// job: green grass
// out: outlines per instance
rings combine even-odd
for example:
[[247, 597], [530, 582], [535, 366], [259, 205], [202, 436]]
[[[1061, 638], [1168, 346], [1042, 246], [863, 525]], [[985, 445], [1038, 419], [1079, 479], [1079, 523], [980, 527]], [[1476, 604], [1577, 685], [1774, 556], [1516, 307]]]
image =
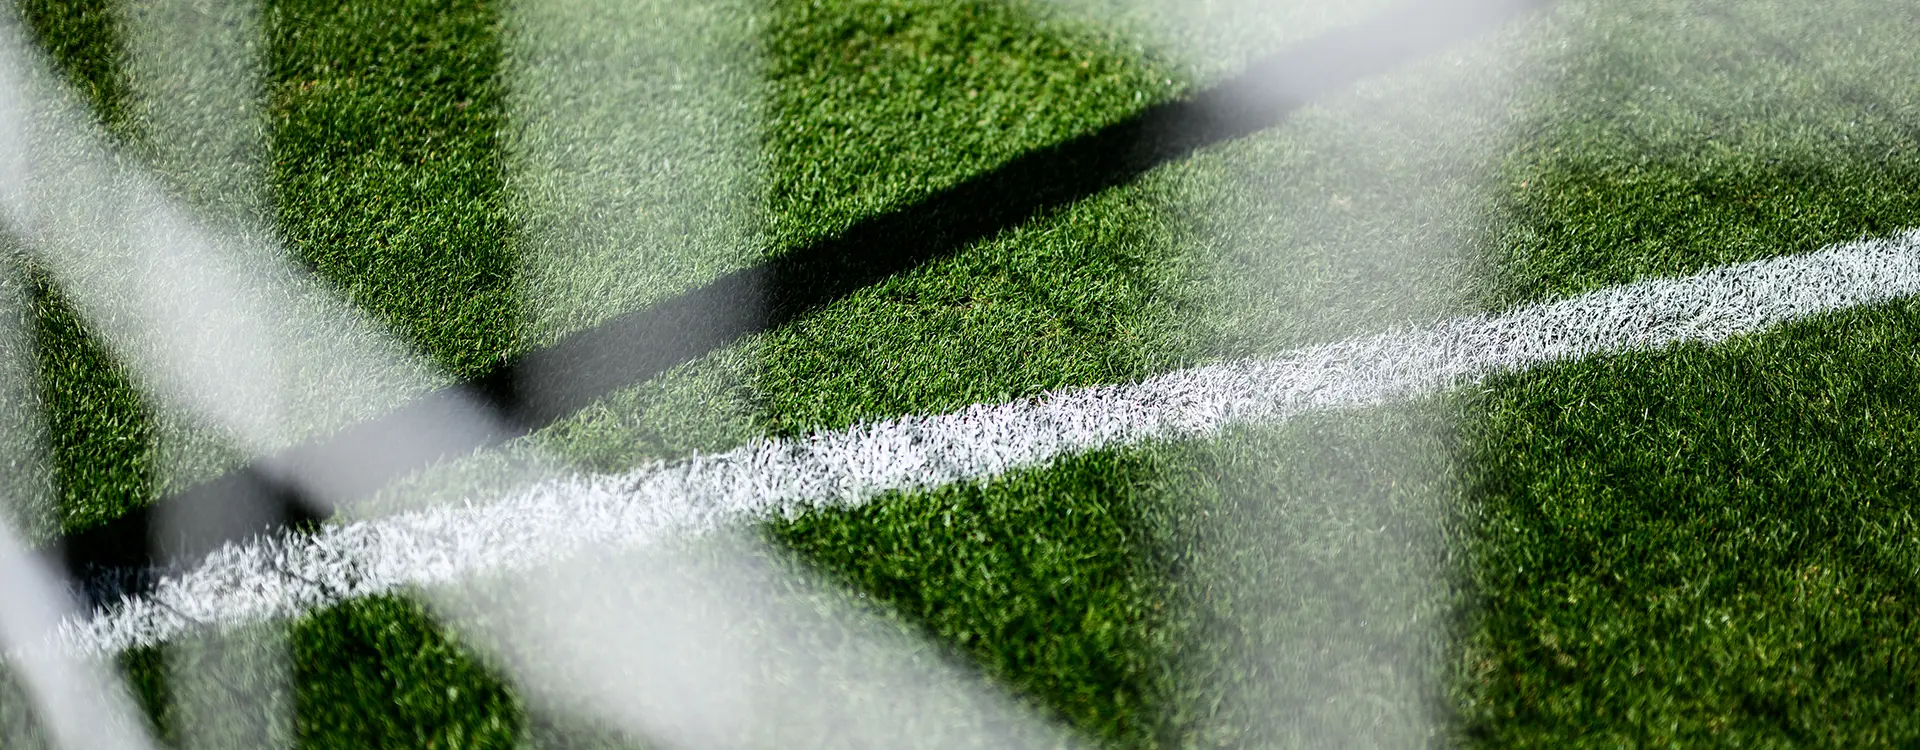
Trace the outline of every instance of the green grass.
[[752, 0], [729, 0], [691, 5], [663, 0], [617, 3], [595, 0], [513, 4], [503, 20], [503, 80], [508, 104], [503, 138], [510, 210], [521, 227], [515, 290], [525, 346], [535, 346], [708, 282], [719, 274], [762, 260], [770, 249], [765, 206], [768, 173], [762, 138], [768, 100], [762, 36], [772, 9]]
[[469, 0], [345, 4], [295, 1], [271, 3], [268, 13], [272, 180], [279, 197], [278, 219], [294, 256], [449, 372], [467, 377], [481, 372], [514, 350], [517, 318], [511, 291], [516, 267], [514, 225], [506, 214], [499, 132], [503, 104], [499, 81], [499, 10], [489, 3]]
[[126, 125], [130, 95], [123, 71], [124, 60], [122, 20], [117, 6], [109, 0], [80, 0], [74, 3], [55, 0], [32, 0], [18, 4], [17, 11], [29, 34], [83, 102], [110, 128]]
[[[1594, 359], [1506, 379], [1489, 391], [1470, 454], [1479, 529], [1472, 543], [1478, 618], [1462, 649], [1462, 722], [1468, 737], [1490, 744], [1904, 744], [1914, 737], [1907, 604], [1912, 597], [1910, 450], [1914, 415], [1913, 305], [1904, 303], [1835, 315], [1716, 347]], [[1920, 219], [1908, 96], [1875, 80], [1916, 64], [1911, 54], [1885, 49], [1872, 68], [1854, 66], [1765, 9], [1723, 8], [1726, 20], [1680, 40], [1632, 30], [1674, 22], [1682, 12], [1663, 7], [1623, 19], [1575, 17], [1620, 32], [1621, 42], [1570, 54], [1556, 70], [1564, 95], [1540, 107], [1535, 139], [1508, 162], [1510, 192], [1502, 200], [1501, 299], [1540, 300], [1648, 275], [1665, 275], [1895, 231]], [[1850, 30], [1840, 37], [1873, 49], [1875, 33]], [[1782, 54], [1770, 44], [1794, 43], [1802, 54]]]
[[[1219, 440], [1101, 452], [980, 484], [908, 494], [767, 524], [767, 538], [869, 597], [1030, 704], [1112, 747], [1318, 745], [1368, 738], [1477, 744], [1910, 744], [1916, 736], [1913, 520], [1920, 308], [1904, 302], [1824, 317], [1719, 345], [1566, 362], [1423, 403], [1241, 430]], [[1215, 357], [1270, 351], [1416, 320], [1539, 300], [1920, 225], [1911, 79], [1920, 60], [1875, 3], [1799, 9], [1650, 1], [1575, 4], [1298, 112], [1287, 122], [1043, 216], [618, 395], [533, 439], [577, 466], [614, 470], [762, 435], [786, 435], [1132, 378]], [[344, 5], [280, 0], [266, 8], [267, 149], [276, 230], [309, 268], [442, 367], [468, 375], [530, 345], [905, 206], [1046, 144], [1091, 131], [1197, 84], [1182, 71], [1232, 68], [1177, 60], [1129, 35], [1147, 21], [1110, 26], [1025, 2], [777, 1], [740, 20], [661, 8], [646, 29], [584, 2], [533, 9], [453, 0]], [[623, 746], [627, 739], [530, 705], [417, 603], [390, 596], [338, 606], [233, 639], [232, 675], [283, 636], [296, 669], [292, 724], [271, 728], [307, 747]], [[36, 337], [64, 525], [80, 529], [153, 497], [155, 426], [138, 393], [52, 290], [41, 290]], [[111, 5], [29, 4], [36, 35], [116, 135], [137, 145], [147, 130], [132, 107]], [[174, 742], [189, 724], [183, 664], [228, 652], [208, 637], [124, 658], [156, 726]], [[648, 96], [656, 80], [701, 93], [681, 109]], [[1296, 38], [1325, 23], [1306, 17], [1273, 38]], [[631, 54], [585, 77], [571, 67]], [[1221, 59], [1259, 53], [1238, 37]], [[607, 32], [564, 31], [584, 18]]]
[[[1920, 159], [1911, 124], [1912, 94], [1880, 83], [1920, 69], [1920, 57], [1869, 30], [1817, 33], [1801, 27], [1804, 17], [1790, 10], [1673, 2], [1625, 9], [1616, 15], [1578, 6], [1567, 9], [1564, 24], [1609, 43], [1585, 44], [1547, 59], [1543, 95], [1529, 102], [1517, 149], [1508, 159], [1499, 211], [1502, 238], [1495, 248], [1496, 303], [1536, 301], [1655, 275], [1669, 275], [1890, 233], [1920, 222]], [[1869, 3], [1837, 6], [1827, 17], [1834, 26], [1868, 22], [1876, 13]], [[1840, 65], [1860, 54], [1871, 54], [1873, 65]], [[1686, 35], [1657, 32], [1690, 21]]]
[[1158, 709], [1175, 696], [1175, 618], [1164, 606], [1166, 562], [1153, 517], [1155, 492], [1182, 468], [1152, 454], [1085, 456], [1043, 472], [1025, 472], [988, 487], [966, 486], [913, 496], [891, 497], [857, 511], [813, 513], [775, 527], [773, 537], [844, 582], [883, 601], [941, 641], [958, 647], [1001, 683], [1038, 698], [1069, 721], [1096, 736], [1136, 745], [1171, 736], [1179, 727]]
[[1046, 19], [1025, 3], [934, 4], [893, 0], [870, 0], [846, 4], [776, 3], [766, 54], [773, 105], [765, 131], [774, 174], [769, 196], [777, 238], [788, 244], [827, 236], [862, 218], [894, 209], [1035, 148], [1088, 132], [1167, 96], [1176, 82], [1112, 40]]
[[[37, 364], [54, 479], [53, 530], [71, 532], [95, 525], [150, 501], [156, 462], [153, 428], [147, 404], [127, 373], [105, 346], [82, 325], [71, 303], [36, 269], [29, 269], [33, 355]], [[49, 62], [97, 116], [99, 124], [128, 142], [136, 141], [141, 128], [130, 119], [128, 87], [123, 72], [122, 26], [115, 7], [109, 2], [24, 2], [18, 10], [28, 32], [45, 51]]]
[[125, 371], [95, 338], [87, 334], [72, 307], [50, 283], [36, 278], [32, 308], [37, 326], [34, 339], [47, 419], [48, 459], [54, 467], [59, 528], [70, 531], [94, 526], [147, 501], [148, 488], [152, 486], [155, 458], [153, 429], [144, 402]]
[[1916, 585], [1914, 448], [1920, 425], [1912, 400], [1920, 370], [1912, 347], [1920, 309], [1905, 303], [1835, 315], [1716, 347], [1688, 347], [1670, 353], [1599, 358], [1509, 378], [1492, 391], [1474, 451], [1479, 519], [1473, 572], [1482, 607], [1464, 658], [1475, 688], [1466, 716], [1473, 732], [1491, 744], [1906, 744], [1920, 729], [1911, 719], [1914, 700]]
[[304, 619], [288, 634], [299, 692], [296, 712], [300, 745], [314, 747], [470, 747], [502, 746], [519, 732], [523, 710], [518, 700], [487, 670], [441, 632], [420, 605], [396, 598], [378, 598], [329, 609]]

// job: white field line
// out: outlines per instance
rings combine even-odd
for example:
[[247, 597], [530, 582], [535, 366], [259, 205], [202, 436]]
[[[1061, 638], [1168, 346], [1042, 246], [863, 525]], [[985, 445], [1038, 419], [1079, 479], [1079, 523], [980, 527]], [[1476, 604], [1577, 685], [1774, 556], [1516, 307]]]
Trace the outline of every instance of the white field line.
[[1306, 348], [1272, 357], [1195, 367], [1128, 384], [1075, 388], [1012, 403], [973, 406], [952, 414], [904, 417], [789, 441], [758, 441], [731, 451], [616, 474], [561, 477], [496, 503], [437, 508], [325, 527], [315, 533], [227, 546], [193, 569], [165, 577], [149, 595], [127, 599], [62, 625], [61, 650], [94, 655], [152, 644], [209, 626], [223, 628], [289, 616], [346, 599], [535, 565], [590, 547], [643, 545], [670, 535], [696, 534], [745, 520], [802, 512], [812, 505], [857, 505], [888, 491], [922, 489], [994, 476], [1068, 455], [1150, 440], [1206, 437], [1232, 424], [1278, 422], [1305, 412], [1383, 404], [1555, 360], [1694, 342], [1712, 342], [1823, 312], [1847, 309], [1920, 293], [1920, 230], [1887, 239], [1867, 240], [1810, 253], [1719, 267], [1693, 276], [1643, 281], [1551, 303]]

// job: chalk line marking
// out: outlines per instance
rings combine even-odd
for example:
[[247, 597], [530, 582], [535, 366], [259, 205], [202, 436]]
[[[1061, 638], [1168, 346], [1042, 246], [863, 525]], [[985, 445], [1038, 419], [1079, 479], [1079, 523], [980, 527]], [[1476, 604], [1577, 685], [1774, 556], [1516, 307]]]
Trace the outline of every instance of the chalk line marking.
[[61, 624], [58, 647], [79, 654], [103, 654], [164, 641], [209, 626], [225, 628], [285, 617], [352, 598], [541, 564], [589, 547], [642, 545], [673, 535], [699, 534], [727, 524], [826, 506], [856, 506], [888, 491], [921, 489], [988, 478], [1069, 455], [1151, 440], [1207, 437], [1233, 424], [1280, 422], [1305, 412], [1370, 406], [1402, 400], [1546, 362], [1692, 342], [1710, 343], [1814, 315], [1920, 294], [1920, 230], [1800, 254], [1718, 267], [1691, 276], [1642, 281], [1553, 302], [1300, 349], [1275, 356], [1195, 367], [1131, 383], [1059, 390], [1030, 400], [972, 407], [939, 416], [909, 416], [791, 440], [760, 440], [733, 450], [616, 474], [565, 476], [491, 504], [443, 507], [324, 527], [317, 532], [228, 545], [192, 569], [164, 577], [147, 596], [130, 598]]

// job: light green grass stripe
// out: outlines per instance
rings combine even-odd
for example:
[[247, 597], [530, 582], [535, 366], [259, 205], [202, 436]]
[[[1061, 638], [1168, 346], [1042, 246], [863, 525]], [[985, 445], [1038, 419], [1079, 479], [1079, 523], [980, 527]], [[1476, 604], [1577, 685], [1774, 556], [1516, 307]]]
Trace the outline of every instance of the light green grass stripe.
[[1474, 602], [1455, 645], [1460, 731], [1483, 746], [1903, 746], [1920, 739], [1920, 694], [1911, 676], [1920, 668], [1920, 507], [1920, 401], [1920, 304], [1909, 300], [1823, 318], [1715, 347], [1597, 358], [1494, 380], [1460, 428], [1470, 438], [1460, 460], [1468, 476], [1470, 524], [1458, 541]]

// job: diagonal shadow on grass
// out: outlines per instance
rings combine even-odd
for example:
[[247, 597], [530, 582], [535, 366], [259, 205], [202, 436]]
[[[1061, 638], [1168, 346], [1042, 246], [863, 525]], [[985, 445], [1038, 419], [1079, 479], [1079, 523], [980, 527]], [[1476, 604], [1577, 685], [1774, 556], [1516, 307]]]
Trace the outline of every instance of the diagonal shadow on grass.
[[[352, 477], [334, 484], [341, 497], [364, 497], [393, 479], [440, 459], [494, 445], [549, 425], [609, 394], [756, 333], [771, 330], [892, 276], [954, 254], [967, 246], [1115, 186], [1200, 149], [1269, 128], [1306, 104], [1343, 91], [1356, 82], [1444, 49], [1552, 0], [1471, 0], [1437, 3], [1413, 1], [1365, 22], [1333, 31], [1251, 64], [1244, 72], [1186, 99], [1159, 104], [1096, 131], [1033, 151], [900, 210], [861, 221], [844, 232], [583, 331], [509, 361], [476, 379], [432, 393], [381, 417], [278, 454], [62, 540], [64, 564], [96, 606], [145, 589], [157, 568], [196, 560], [226, 542], [322, 520], [329, 512], [291, 483], [274, 478], [288, 473]], [[188, 538], [153, 540], [163, 509], [189, 512], [193, 518], [233, 520], [196, 527]], [[475, 420], [475, 402], [493, 413]], [[262, 529], [262, 518], [282, 520]]]

